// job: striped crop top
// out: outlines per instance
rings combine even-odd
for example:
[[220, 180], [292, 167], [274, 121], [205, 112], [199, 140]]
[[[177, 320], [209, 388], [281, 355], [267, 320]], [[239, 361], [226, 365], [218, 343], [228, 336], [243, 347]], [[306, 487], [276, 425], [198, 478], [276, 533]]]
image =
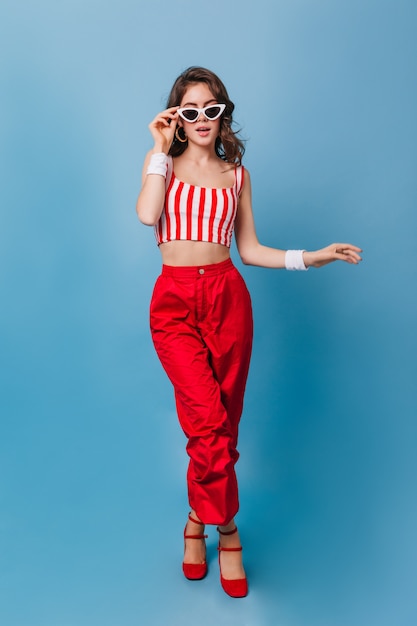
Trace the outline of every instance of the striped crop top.
[[244, 176], [244, 169], [242, 165], [235, 168], [235, 182], [232, 188], [207, 188], [191, 185], [177, 179], [173, 170], [173, 160], [169, 155], [166, 183], [166, 193], [164, 207], [160, 218], [155, 227], [155, 236], [158, 245], [164, 243], [175, 240], [187, 240], [217, 243], [230, 247], [239, 198], [243, 186]]

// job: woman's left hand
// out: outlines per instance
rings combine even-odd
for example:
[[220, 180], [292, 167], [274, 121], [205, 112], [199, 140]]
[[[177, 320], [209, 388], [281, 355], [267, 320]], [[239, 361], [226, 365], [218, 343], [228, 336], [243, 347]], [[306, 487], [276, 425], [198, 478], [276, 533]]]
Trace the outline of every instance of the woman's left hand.
[[320, 250], [310, 252], [306, 251], [303, 253], [303, 257], [306, 267], [312, 266], [318, 268], [330, 263], [338, 260], [353, 264], [358, 264], [362, 259], [359, 253], [363, 251], [358, 247], [351, 244], [343, 243], [339, 243], [335, 244], [332, 244]]

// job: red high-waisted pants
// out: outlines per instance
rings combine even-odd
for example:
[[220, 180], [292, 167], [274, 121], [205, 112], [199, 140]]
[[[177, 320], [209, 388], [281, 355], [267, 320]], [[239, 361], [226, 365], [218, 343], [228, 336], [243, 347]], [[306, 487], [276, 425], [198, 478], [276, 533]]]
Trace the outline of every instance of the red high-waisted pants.
[[234, 467], [239, 455], [237, 451], [238, 427], [243, 405], [243, 400], [251, 353], [253, 326], [250, 296], [241, 276], [229, 259], [223, 262], [206, 266], [178, 267], [164, 266], [155, 286], [151, 302], [150, 319], [153, 342], [162, 364], [174, 387], [178, 418], [187, 439], [187, 452], [190, 458], [187, 476], [189, 503], [203, 523], [225, 525], [234, 517], [239, 507], [237, 481]]

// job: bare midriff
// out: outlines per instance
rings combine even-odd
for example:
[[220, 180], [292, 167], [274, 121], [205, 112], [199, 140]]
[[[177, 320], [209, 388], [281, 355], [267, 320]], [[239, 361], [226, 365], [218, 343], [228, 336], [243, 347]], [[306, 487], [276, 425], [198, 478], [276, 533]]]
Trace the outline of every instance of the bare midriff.
[[230, 257], [230, 251], [228, 247], [221, 244], [208, 242], [176, 240], [160, 244], [159, 248], [161, 252], [163, 264], [173, 266], [193, 266], [206, 265], [218, 263], [225, 261]]

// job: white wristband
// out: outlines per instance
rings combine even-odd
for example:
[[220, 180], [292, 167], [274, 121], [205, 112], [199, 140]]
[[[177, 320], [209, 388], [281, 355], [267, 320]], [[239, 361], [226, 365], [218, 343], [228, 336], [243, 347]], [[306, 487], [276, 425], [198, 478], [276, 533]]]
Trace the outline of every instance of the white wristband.
[[166, 179], [167, 172], [168, 156], [164, 153], [152, 153], [150, 161], [147, 170], [146, 174], [157, 174], [162, 176]]
[[285, 254], [285, 266], [287, 270], [308, 270], [304, 263], [303, 254], [304, 250], [287, 250]]

